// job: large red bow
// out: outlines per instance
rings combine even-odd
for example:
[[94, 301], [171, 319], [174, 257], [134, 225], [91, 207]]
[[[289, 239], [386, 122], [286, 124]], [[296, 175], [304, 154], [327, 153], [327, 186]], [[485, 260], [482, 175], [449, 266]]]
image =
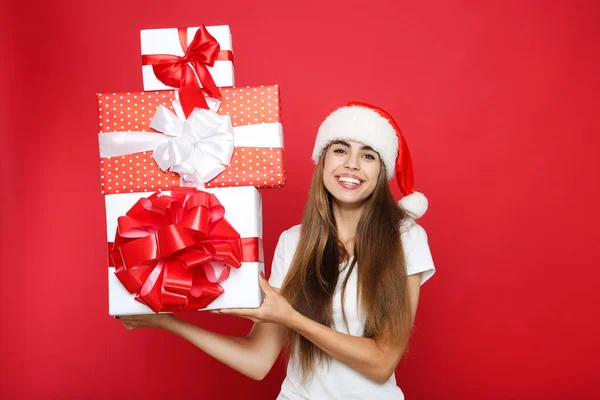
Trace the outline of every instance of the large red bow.
[[224, 218], [225, 210], [214, 195], [191, 188], [174, 187], [170, 196], [156, 192], [148, 198], [142, 198], [123, 216], [118, 218], [118, 227], [114, 243], [109, 245], [111, 259], [116, 269], [115, 274], [128, 291], [136, 294], [136, 299], [151, 308], [154, 312], [198, 310], [204, 308], [224, 292], [219, 284], [229, 276], [230, 268], [239, 268], [242, 261], [259, 261], [259, 238], [242, 238]]
[[156, 77], [166, 85], [179, 89], [181, 104], [186, 118], [197, 107], [208, 109], [204, 94], [198, 82], [198, 78], [209, 95], [218, 99], [222, 99], [221, 94], [206, 66], [213, 66], [216, 60], [228, 60], [233, 61], [232, 51], [220, 51], [220, 45], [213, 36], [209, 34], [204, 25], [201, 25], [188, 47], [187, 28], [178, 28], [178, 33], [181, 46], [185, 53], [183, 57], [169, 54], [162, 54], [142, 55], [142, 65], [152, 65]]

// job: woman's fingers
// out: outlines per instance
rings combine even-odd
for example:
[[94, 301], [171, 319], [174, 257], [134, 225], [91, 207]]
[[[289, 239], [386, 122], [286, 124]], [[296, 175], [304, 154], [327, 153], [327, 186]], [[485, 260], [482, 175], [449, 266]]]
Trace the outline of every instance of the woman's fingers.
[[135, 329], [135, 326], [131, 325], [127, 323], [123, 323], [123, 325], [124, 325], [126, 329], [131, 330]]
[[256, 316], [256, 310], [258, 309], [238, 308], [232, 308], [230, 309], [222, 309], [218, 310], [220, 315], [221, 314], [240, 316]]
[[262, 290], [268, 298], [269, 294], [270, 295], [277, 293], [273, 287], [271, 287], [267, 280], [265, 278], [263, 273], [261, 271], [259, 278], [259, 284]]
[[234, 316], [248, 319], [254, 322], [260, 322], [263, 320], [259, 316], [258, 309], [245, 309], [239, 308], [241, 309], [225, 309], [215, 310], [217, 314], [224, 315], [230, 315]]
[[150, 314], [148, 315], [139, 315], [119, 316], [114, 318], [125, 324], [124, 325], [127, 329], [131, 329], [151, 327], [158, 327], [161, 325], [161, 321], [168, 317], [165, 315], [154, 315]]

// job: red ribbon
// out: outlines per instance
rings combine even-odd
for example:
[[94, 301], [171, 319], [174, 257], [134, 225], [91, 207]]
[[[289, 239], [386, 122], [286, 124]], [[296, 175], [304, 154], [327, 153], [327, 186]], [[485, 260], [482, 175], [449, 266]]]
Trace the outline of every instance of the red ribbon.
[[174, 187], [170, 196], [156, 192], [149, 197], [140, 199], [125, 215], [118, 218], [118, 226], [114, 244], [109, 242], [109, 253], [117, 277], [128, 291], [136, 294], [135, 299], [151, 308], [154, 312], [199, 310], [206, 307], [224, 292], [219, 283], [227, 279], [231, 268], [239, 268], [242, 262], [256, 262], [260, 260], [258, 238], [241, 238], [237, 232], [224, 218], [225, 210], [214, 195], [192, 188]]
[[184, 52], [184, 57], [167, 54], [142, 55], [142, 65], [152, 65], [156, 77], [166, 85], [178, 88], [182, 107], [186, 118], [197, 107], [208, 109], [204, 94], [198, 82], [197, 76], [208, 94], [216, 99], [222, 99], [222, 96], [206, 66], [213, 66], [216, 60], [228, 60], [233, 61], [233, 55], [231, 51], [220, 51], [220, 45], [213, 36], [209, 34], [204, 25], [201, 25], [188, 47], [187, 28], [178, 28], [179, 41]]

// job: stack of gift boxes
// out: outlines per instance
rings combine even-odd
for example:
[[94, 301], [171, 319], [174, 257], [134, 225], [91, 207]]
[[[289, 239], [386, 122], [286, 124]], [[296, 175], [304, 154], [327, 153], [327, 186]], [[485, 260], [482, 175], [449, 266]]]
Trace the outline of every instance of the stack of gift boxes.
[[261, 197], [256, 188], [276, 188], [286, 183], [278, 86], [234, 87], [234, 65], [229, 26], [201, 26], [192, 28], [154, 29], [141, 31], [143, 92], [98, 93], [100, 168], [107, 220], [109, 315], [123, 315], [260, 306], [262, 298], [258, 277], [263, 270]]

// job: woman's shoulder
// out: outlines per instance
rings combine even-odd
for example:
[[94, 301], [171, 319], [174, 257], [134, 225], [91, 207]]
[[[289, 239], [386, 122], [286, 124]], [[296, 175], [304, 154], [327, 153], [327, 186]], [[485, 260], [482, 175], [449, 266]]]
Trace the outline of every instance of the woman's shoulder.
[[412, 218], [406, 218], [401, 222], [400, 227], [401, 236], [403, 245], [406, 251], [412, 247], [427, 245], [428, 239], [427, 234], [424, 228], [420, 225]]
[[423, 229], [415, 220], [409, 217], [408, 217], [404, 219], [403, 219], [400, 224], [400, 232], [401, 234], [405, 234], [412, 230], [416, 230]]
[[301, 226], [302, 225], [298, 224], [282, 232], [280, 239], [284, 241], [288, 246], [293, 245], [298, 243], [300, 239], [301, 230]]
[[275, 250], [269, 283], [274, 287], [280, 288], [290, 267], [292, 260], [300, 239], [300, 225], [296, 225], [286, 230], [281, 233]]
[[275, 252], [277, 257], [278, 255], [281, 260], [283, 268], [287, 271], [291, 263], [293, 257], [300, 241], [300, 225], [295, 225], [281, 233]]
[[401, 240], [404, 253], [406, 259], [406, 263], [408, 275], [422, 273], [421, 278], [421, 285], [435, 274], [435, 268], [429, 247], [427, 234], [421, 225], [412, 219], [405, 219], [401, 225]]

